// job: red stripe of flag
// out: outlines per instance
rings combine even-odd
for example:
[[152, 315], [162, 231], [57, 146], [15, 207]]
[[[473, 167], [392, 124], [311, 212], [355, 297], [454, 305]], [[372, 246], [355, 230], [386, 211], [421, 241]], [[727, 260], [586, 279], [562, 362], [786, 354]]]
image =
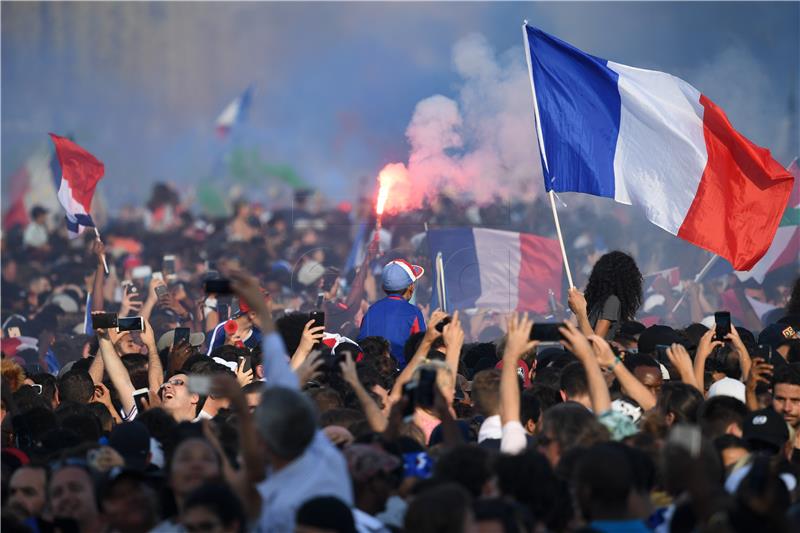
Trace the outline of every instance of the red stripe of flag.
[[521, 257], [518, 284], [518, 311], [531, 311], [542, 314], [549, 313], [548, 288], [552, 289], [555, 295], [556, 301], [560, 301], [562, 280], [562, 259], [559, 244], [554, 240], [530, 234], [520, 233], [520, 249]]

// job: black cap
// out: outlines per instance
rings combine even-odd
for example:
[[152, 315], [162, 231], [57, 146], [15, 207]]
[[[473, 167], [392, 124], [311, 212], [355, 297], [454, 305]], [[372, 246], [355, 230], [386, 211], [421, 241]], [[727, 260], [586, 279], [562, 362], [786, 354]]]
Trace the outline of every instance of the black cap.
[[783, 447], [789, 439], [789, 431], [786, 423], [783, 417], [772, 409], [768, 408], [750, 413], [743, 423], [743, 439], [747, 443], [751, 450], [768, 451], [774, 453], [778, 453]]
[[116, 425], [110, 435], [109, 442], [110, 446], [114, 449], [124, 458], [125, 462], [126, 468], [142, 470], [146, 469], [148, 455], [150, 451], [150, 435], [146, 426], [140, 422], [136, 420]]
[[641, 332], [638, 341], [638, 352], [641, 354], [651, 354], [655, 353], [657, 345], [669, 345], [682, 342], [680, 335], [672, 327], [661, 325], [654, 325]]

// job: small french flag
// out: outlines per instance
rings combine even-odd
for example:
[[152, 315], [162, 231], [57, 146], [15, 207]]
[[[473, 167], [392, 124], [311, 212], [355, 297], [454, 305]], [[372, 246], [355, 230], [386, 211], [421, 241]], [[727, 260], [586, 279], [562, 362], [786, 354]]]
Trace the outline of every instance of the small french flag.
[[650, 221], [669, 232], [730, 261], [736, 270], [749, 270], [766, 253], [774, 237], [792, 189], [793, 177], [763, 148], [755, 145], [734, 129], [722, 109], [686, 82], [667, 73], [627, 66], [587, 54], [569, 44], [526, 24], [523, 29], [532, 81], [537, 131], [547, 190], [578, 192], [611, 198], [620, 203], [640, 206]]
[[215, 125], [216, 130], [219, 137], [224, 138], [228, 135], [234, 126], [242, 122], [249, 107], [251, 98], [252, 87], [248, 87], [245, 91], [226, 106], [216, 120]]
[[60, 166], [60, 183], [57, 195], [59, 200], [66, 212], [67, 227], [70, 238], [77, 238], [86, 227], [96, 227], [90, 215], [91, 204], [97, 183], [104, 176], [104, 165], [90, 153], [69, 139], [50, 133], [50, 137], [53, 141]]

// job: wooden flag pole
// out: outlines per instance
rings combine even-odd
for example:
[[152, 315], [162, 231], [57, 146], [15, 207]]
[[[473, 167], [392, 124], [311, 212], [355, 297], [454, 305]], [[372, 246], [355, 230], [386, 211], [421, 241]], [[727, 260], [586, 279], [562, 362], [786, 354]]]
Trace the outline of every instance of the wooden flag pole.
[[[109, 274], [109, 270], [107, 265], [105, 253], [103, 253], [101, 257], [102, 259], [105, 274], [107, 275]], [[95, 225], [94, 230], [96, 236], [96, 240], [102, 242], [101, 239], [99, 232], [96, 226]]]

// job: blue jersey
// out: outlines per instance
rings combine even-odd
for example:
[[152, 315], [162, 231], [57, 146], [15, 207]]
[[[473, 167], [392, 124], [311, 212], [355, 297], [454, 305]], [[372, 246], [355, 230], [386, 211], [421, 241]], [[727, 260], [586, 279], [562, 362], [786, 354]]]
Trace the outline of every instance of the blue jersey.
[[424, 318], [419, 308], [409, 303], [401, 296], [391, 295], [374, 303], [363, 317], [358, 340], [371, 336], [380, 336], [390, 341], [390, 353], [398, 361], [398, 365], [402, 368], [406, 363], [403, 353], [405, 343], [411, 334], [426, 330]]

